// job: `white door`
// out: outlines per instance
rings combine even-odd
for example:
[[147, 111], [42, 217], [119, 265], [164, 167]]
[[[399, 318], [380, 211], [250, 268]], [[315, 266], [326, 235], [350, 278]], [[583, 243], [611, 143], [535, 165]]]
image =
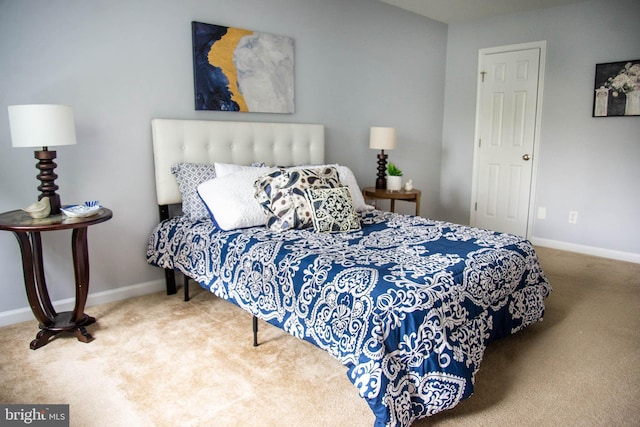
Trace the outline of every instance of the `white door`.
[[471, 225], [527, 237], [529, 233], [533, 174], [539, 119], [540, 71], [542, 46], [523, 48], [511, 47], [488, 49], [480, 52], [479, 64], [480, 76], [478, 82], [477, 136], [474, 157], [474, 168], [473, 197], [471, 209]]

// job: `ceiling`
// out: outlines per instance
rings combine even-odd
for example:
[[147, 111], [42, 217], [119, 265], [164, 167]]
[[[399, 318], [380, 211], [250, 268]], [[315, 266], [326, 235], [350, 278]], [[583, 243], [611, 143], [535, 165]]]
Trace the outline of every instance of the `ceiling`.
[[444, 23], [451, 24], [513, 13], [547, 8], [584, 1], [585, 0], [381, 0], [381, 1]]

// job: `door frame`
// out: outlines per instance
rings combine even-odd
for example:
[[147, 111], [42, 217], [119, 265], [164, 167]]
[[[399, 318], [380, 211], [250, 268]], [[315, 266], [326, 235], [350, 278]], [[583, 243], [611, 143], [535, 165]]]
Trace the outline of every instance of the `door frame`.
[[533, 145], [532, 160], [531, 182], [529, 192], [526, 238], [531, 238], [533, 231], [537, 177], [539, 148], [543, 98], [544, 78], [544, 74], [546, 59], [546, 40], [479, 49], [478, 57], [476, 107], [474, 141], [472, 180], [472, 188], [470, 208], [470, 222], [471, 226], [476, 226], [476, 200], [477, 202], [479, 144], [478, 143], [480, 136], [480, 113], [483, 87], [482, 82], [482, 75], [483, 59], [486, 55], [539, 48], [540, 52], [538, 76], [538, 84]]

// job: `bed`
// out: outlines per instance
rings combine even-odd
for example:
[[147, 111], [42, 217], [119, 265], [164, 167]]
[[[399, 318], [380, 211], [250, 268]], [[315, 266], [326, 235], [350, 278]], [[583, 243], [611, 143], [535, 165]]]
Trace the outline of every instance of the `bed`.
[[[472, 394], [475, 376], [480, 367], [485, 348], [489, 342], [516, 332], [543, 319], [545, 298], [552, 292], [531, 243], [519, 237], [420, 217], [379, 211], [365, 204], [351, 171], [344, 165], [324, 165], [324, 126], [315, 124], [297, 124], [154, 119], [152, 125], [156, 188], [161, 221], [150, 235], [146, 261], [165, 270], [168, 294], [176, 291], [174, 272], [179, 271], [218, 297], [230, 301], [255, 316], [325, 350], [341, 362], [360, 396], [366, 400], [375, 415], [375, 426], [409, 426], [414, 421], [451, 408]], [[269, 201], [288, 199], [274, 189], [283, 174], [290, 182], [293, 173], [311, 173], [315, 182], [326, 184], [304, 190], [312, 225], [283, 227], [279, 217], [269, 212]], [[254, 202], [268, 219], [245, 220], [244, 208]], [[185, 203], [204, 204], [206, 214], [192, 215], [192, 205], [185, 214]], [[187, 166], [200, 168], [186, 180], [179, 174]], [[171, 216], [169, 206], [183, 203], [182, 215]], [[197, 197], [191, 194], [195, 180]], [[338, 184], [331, 182], [337, 172]], [[203, 172], [207, 167], [214, 177]]]

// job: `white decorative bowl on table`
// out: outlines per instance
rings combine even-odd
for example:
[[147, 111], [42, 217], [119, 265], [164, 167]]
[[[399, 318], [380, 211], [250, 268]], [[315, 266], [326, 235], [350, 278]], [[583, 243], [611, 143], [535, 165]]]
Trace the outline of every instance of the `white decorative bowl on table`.
[[62, 207], [61, 210], [66, 216], [74, 218], [87, 217], [97, 214], [101, 207], [97, 201], [88, 201], [83, 205], [71, 205]]

